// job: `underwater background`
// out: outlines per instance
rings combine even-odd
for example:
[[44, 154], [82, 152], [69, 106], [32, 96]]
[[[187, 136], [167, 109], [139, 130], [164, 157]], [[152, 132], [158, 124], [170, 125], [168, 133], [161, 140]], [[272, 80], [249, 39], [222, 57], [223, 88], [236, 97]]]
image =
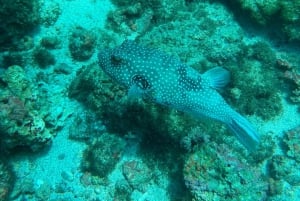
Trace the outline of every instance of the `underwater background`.
[[[82, 201], [250, 201], [300, 201], [300, 4], [300, 0], [226, 0], [207, 1], [203, 0], [140, 0], [136, 1], [118, 0], [0, 0], [0, 194], [0, 200], [23, 201], [63, 201], [67, 200]], [[97, 53], [101, 50], [118, 46], [127, 38], [145, 46], [159, 49], [173, 56], [202, 73], [216, 66], [222, 66], [231, 72], [231, 82], [220, 93], [229, 104], [251, 122], [260, 135], [260, 143], [254, 152], [250, 152], [242, 146], [223, 124], [207, 119], [201, 119], [145, 100], [128, 98], [126, 89], [110, 79], [98, 65]]]

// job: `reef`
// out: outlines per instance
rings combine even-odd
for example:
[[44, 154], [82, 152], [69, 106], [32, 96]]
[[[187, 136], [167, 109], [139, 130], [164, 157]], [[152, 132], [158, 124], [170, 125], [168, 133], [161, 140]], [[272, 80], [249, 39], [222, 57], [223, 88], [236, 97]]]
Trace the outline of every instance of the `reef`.
[[7, 160], [6, 162], [2, 157], [4, 156], [1, 156], [0, 161], [0, 200], [3, 201], [8, 200], [9, 194], [11, 191], [13, 187], [14, 179], [14, 175], [12, 171], [11, 172], [11, 167], [7, 164]]
[[297, 127], [296, 127], [287, 131], [284, 133], [283, 142], [286, 149], [286, 155], [294, 160], [299, 163], [300, 161], [300, 126], [299, 126]]
[[48, 129], [44, 120], [44, 114], [40, 110], [39, 103], [35, 100], [39, 97], [35, 95], [38, 94], [37, 90], [33, 87], [33, 83], [28, 79], [22, 67], [14, 65], [8, 68], [1, 77], [1, 84], [0, 103], [1, 113], [0, 117], [1, 143], [1, 147], [5, 150], [10, 150], [17, 148], [24, 147], [34, 151], [38, 150], [51, 143], [54, 134]]
[[[277, 59], [276, 60], [276, 66], [280, 71], [280, 77], [289, 88], [289, 91], [286, 92], [289, 100], [293, 103], [298, 105], [298, 107], [300, 104], [300, 78], [299, 63], [300, 61], [297, 55], [279, 55]], [[299, 111], [300, 111], [300, 107], [299, 107]]]
[[[134, 131], [140, 131], [143, 136], [147, 136], [155, 140], [156, 136], [162, 136], [159, 138], [170, 138], [179, 141], [180, 137], [188, 133], [191, 127], [196, 127], [200, 122], [196, 120], [192, 120], [193, 118], [157, 105], [139, 100], [134, 100], [130, 101], [126, 96], [127, 91], [122, 87], [117, 85], [104, 74], [95, 63], [91, 65], [81, 68], [77, 73], [77, 77], [71, 82], [69, 89], [69, 96], [82, 102], [90, 109], [102, 120], [108, 131], [118, 133], [126, 133]], [[160, 123], [160, 127], [156, 125]]]
[[[47, 200], [70, 200], [74, 198], [89, 200], [105, 199], [131, 201], [144, 196], [148, 200], [165, 192], [170, 200], [231, 200], [258, 200], [273, 201], [298, 199], [300, 182], [299, 166], [300, 160], [300, 125], [280, 133], [272, 128], [266, 133], [260, 132], [261, 140], [255, 152], [250, 153], [242, 147], [224, 125], [195, 117], [140, 99], [133, 100], [127, 97], [127, 89], [116, 84], [102, 72], [96, 62], [96, 49], [112, 48], [127, 39], [135, 39], [137, 43], [164, 51], [203, 73], [216, 66], [221, 66], [231, 71], [231, 82], [220, 93], [226, 101], [242, 114], [261, 122], [277, 121], [283, 112], [283, 97], [291, 104], [300, 105], [300, 89], [299, 54], [287, 51], [291, 44], [300, 42], [300, 5], [298, 0], [292, 1], [270, 0], [266, 1], [250, 0], [211, 1], [189, 0], [140, 0], [136, 2], [125, 0], [110, 0], [114, 5], [107, 17], [105, 30], [99, 30], [75, 25], [66, 31], [57, 21], [64, 12], [61, 2], [46, 1], [0, 0], [0, 49], [1, 53], [0, 82], [0, 154], [13, 154], [29, 150], [37, 152], [49, 146], [58, 131], [69, 123], [68, 137], [86, 144], [81, 156], [81, 172], [61, 171], [62, 180], [54, 184], [36, 182], [35, 178], [14, 180], [14, 175], [8, 162], [0, 158], [0, 200], [26, 199]], [[74, 111], [73, 102], [65, 94], [83, 104], [78, 112]], [[62, 153], [57, 156], [61, 161], [69, 153]], [[88, 17], [92, 22], [94, 13], [89, 13]], [[42, 24], [41, 32], [33, 32]], [[61, 53], [69, 58], [55, 57]], [[68, 123], [65, 119], [75, 113]], [[69, 37], [64, 42], [65, 31]], [[104, 199], [103, 193], [109, 194]], [[78, 70], [74, 76], [74, 69]]]
[[42, 38], [40, 42], [40, 45], [45, 48], [48, 49], [57, 49], [61, 48], [61, 42], [62, 42], [60, 38], [56, 36], [46, 36]]
[[[292, 1], [272, 0], [263, 1], [255, 0], [230, 0], [230, 6], [237, 14], [239, 18], [243, 18], [250, 19], [262, 27], [272, 28], [276, 28], [277, 32], [281, 32], [283, 40], [291, 42], [300, 42], [300, 31], [299, 27], [300, 19], [300, 3], [296, 0]], [[277, 33], [273, 33], [273, 38], [280, 38]], [[239, 12], [240, 9], [244, 12]]]
[[176, 15], [178, 10], [183, 10], [185, 7], [185, 1], [183, 0], [174, 1], [170, 0], [161, 0], [148, 1], [144, 0], [134, 3], [130, 1], [114, 0], [111, 2], [116, 5], [118, 8], [108, 14], [107, 25], [108, 28], [120, 33], [135, 37], [145, 34], [146, 31], [149, 31], [156, 23], [156, 25], [168, 20], [172, 20]]
[[144, 163], [141, 161], [135, 160], [131, 160], [129, 161], [125, 161], [122, 166], [122, 172], [129, 185], [134, 189], [138, 190], [142, 192], [145, 191], [151, 180], [153, 176], [152, 174], [152, 170]]
[[275, 51], [266, 42], [258, 41], [243, 48], [239, 61], [236, 65], [231, 65], [232, 69], [232, 81], [227, 92], [230, 102], [236, 106], [241, 111], [248, 115], [255, 115], [265, 120], [273, 119], [280, 115], [283, 110], [283, 106], [281, 102], [279, 86], [280, 86], [280, 72], [275, 68], [276, 62], [276, 58]]
[[39, 25], [40, 21], [40, 17], [39, 12], [40, 4], [38, 0], [26, 1], [28, 0], [10, 0], [12, 1], [1, 0], [0, 2], [1, 6], [0, 11], [0, 41], [1, 46], [0, 50], [3, 50], [5, 48], [13, 49], [19, 46], [20, 40], [25, 37], [27, 37], [30, 33], [34, 29]]
[[296, 200], [297, 194], [295, 189], [300, 185], [300, 176], [298, 171], [299, 167], [299, 145], [299, 126], [288, 130], [283, 133], [283, 137], [281, 137], [279, 143], [274, 145], [272, 145], [281, 151], [278, 153], [273, 152], [272, 156], [265, 159], [266, 163], [266, 174], [269, 186], [268, 191], [268, 200], [274, 201], [287, 199], [290, 200]]
[[[193, 67], [203, 73], [207, 70], [217, 65], [225, 67], [231, 72], [231, 82], [223, 94], [224, 98], [232, 105], [238, 109], [242, 114], [255, 115], [265, 120], [269, 120], [275, 118], [281, 114], [283, 107], [279, 97], [280, 73], [276, 68], [276, 52], [269, 43], [256, 39], [251, 41], [245, 38], [241, 29], [238, 25], [234, 23], [228, 24], [220, 19], [219, 21], [214, 18], [224, 7], [220, 5], [213, 5], [209, 8], [200, 6], [194, 13], [192, 18], [185, 15], [180, 15], [180, 20], [174, 22], [170, 24], [163, 24], [154, 28], [142, 36], [137, 38], [141, 43], [160, 48], [173, 55], [178, 55], [180, 59]], [[182, 40], [178, 40], [177, 35], [184, 35]], [[227, 21], [232, 23], [233, 19]], [[226, 13], [225, 9], [222, 13]], [[218, 28], [218, 32], [214, 31]]]
[[268, 184], [264, 179], [259, 168], [251, 166], [236, 153], [226, 145], [222, 144], [218, 144], [211, 142], [208, 144], [204, 144], [196, 151], [188, 156], [185, 161], [183, 172], [185, 183], [192, 193], [195, 200], [246, 200], [264, 200], [268, 188]]
[[93, 140], [93, 141], [89, 146], [87, 150], [85, 150], [83, 164], [82, 163], [83, 170], [88, 171], [89, 171], [94, 175], [98, 176], [99, 177], [106, 177], [114, 168], [117, 162], [118, 162], [122, 155], [125, 145], [125, 141], [121, 138], [113, 134], [107, 133], [103, 133], [101, 136]]
[[95, 50], [96, 44], [96, 40], [97, 40], [96, 36], [92, 31], [84, 29], [85, 28], [80, 27], [76, 27], [72, 32], [69, 39], [69, 48], [72, 58], [78, 61], [84, 61], [89, 59], [93, 54]]
[[[69, 89], [69, 96], [82, 102], [90, 109], [95, 112], [97, 117], [104, 123], [109, 132], [119, 133], [123, 137], [133, 136], [141, 141], [142, 148], [141, 153], [145, 154], [148, 146], [155, 144], [156, 148], [161, 144], [166, 147], [181, 144], [182, 150], [177, 149], [177, 154], [183, 154], [184, 149], [188, 152], [184, 167], [184, 178], [187, 186], [196, 200], [228, 197], [229, 200], [245, 198], [249, 200], [255, 196], [258, 201], [272, 195], [268, 189], [280, 184], [274, 177], [262, 174], [261, 167], [266, 160], [272, 161], [276, 145], [272, 133], [264, 134], [257, 153], [247, 154], [235, 143], [233, 137], [229, 137], [224, 128], [217, 124], [208, 125], [185, 115], [141, 100], [129, 100], [126, 96], [127, 90], [115, 84], [99, 70], [96, 64], [84, 67], [79, 70]], [[171, 23], [161, 23], [162, 16], [157, 14], [156, 8], [144, 2], [133, 4], [123, 1], [113, 2], [119, 7], [108, 16], [108, 27], [117, 33], [136, 37], [139, 42], [148, 46], [157, 47], [179, 57], [182, 61], [203, 72], [217, 65], [226, 66], [232, 73], [232, 82], [222, 95], [243, 114], [252, 115], [268, 120], [275, 118], [281, 114], [283, 107], [280, 100], [280, 71], [276, 66], [277, 55], [270, 43], [256, 39], [251, 40], [246, 38], [238, 24], [233, 23], [223, 6], [218, 4], [213, 4], [208, 8], [193, 2], [180, 4], [183, 12], [178, 15], [178, 20]], [[139, 161], [127, 161], [130, 166], [139, 166]], [[184, 10], [194, 9], [198, 5], [191, 15], [184, 14]], [[215, 17], [223, 9], [223, 15], [218, 21]], [[119, 189], [127, 196], [131, 192], [125, 189]], [[145, 19], [145, 27], [140, 27], [139, 23]], [[183, 40], [178, 40], [177, 36], [184, 34]], [[135, 185], [131, 181], [127, 181], [131, 187]], [[234, 145], [230, 149], [226, 144]], [[166, 163], [172, 163], [170, 157]], [[249, 157], [248, 161], [242, 159]], [[212, 170], [211, 174], [206, 170]], [[237, 154], [236, 150], [242, 151]]]
[[42, 68], [46, 68], [47, 66], [54, 65], [56, 62], [54, 55], [49, 51], [44, 48], [38, 47], [34, 50], [33, 55], [34, 61]]

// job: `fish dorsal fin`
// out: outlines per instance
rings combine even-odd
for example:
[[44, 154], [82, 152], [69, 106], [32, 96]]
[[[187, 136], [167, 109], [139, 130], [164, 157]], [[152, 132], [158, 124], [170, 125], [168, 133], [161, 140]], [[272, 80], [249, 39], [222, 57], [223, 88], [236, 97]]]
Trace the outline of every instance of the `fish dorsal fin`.
[[209, 82], [211, 87], [217, 89], [221, 89], [227, 85], [229, 83], [230, 79], [230, 75], [229, 71], [221, 67], [215, 67], [211, 69], [210, 69], [203, 74], [203, 78], [204, 76]]

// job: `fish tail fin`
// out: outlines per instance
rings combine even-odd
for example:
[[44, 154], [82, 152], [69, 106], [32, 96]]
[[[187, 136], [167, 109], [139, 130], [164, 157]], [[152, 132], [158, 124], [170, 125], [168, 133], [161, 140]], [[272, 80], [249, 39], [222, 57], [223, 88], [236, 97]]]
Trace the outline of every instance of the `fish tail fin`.
[[259, 136], [255, 129], [253, 127], [248, 120], [247, 120], [237, 112], [233, 111], [233, 113], [231, 117], [231, 121], [227, 124], [229, 128], [230, 128], [241, 143], [250, 151], [254, 151], [259, 142]]

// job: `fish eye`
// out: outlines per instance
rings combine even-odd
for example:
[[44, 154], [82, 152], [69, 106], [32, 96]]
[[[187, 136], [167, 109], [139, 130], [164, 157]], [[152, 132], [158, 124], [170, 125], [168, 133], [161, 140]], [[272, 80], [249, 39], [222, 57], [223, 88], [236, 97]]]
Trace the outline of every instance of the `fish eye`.
[[122, 59], [120, 56], [116, 55], [112, 55], [111, 57], [111, 61], [113, 65], [119, 65], [121, 63]]

